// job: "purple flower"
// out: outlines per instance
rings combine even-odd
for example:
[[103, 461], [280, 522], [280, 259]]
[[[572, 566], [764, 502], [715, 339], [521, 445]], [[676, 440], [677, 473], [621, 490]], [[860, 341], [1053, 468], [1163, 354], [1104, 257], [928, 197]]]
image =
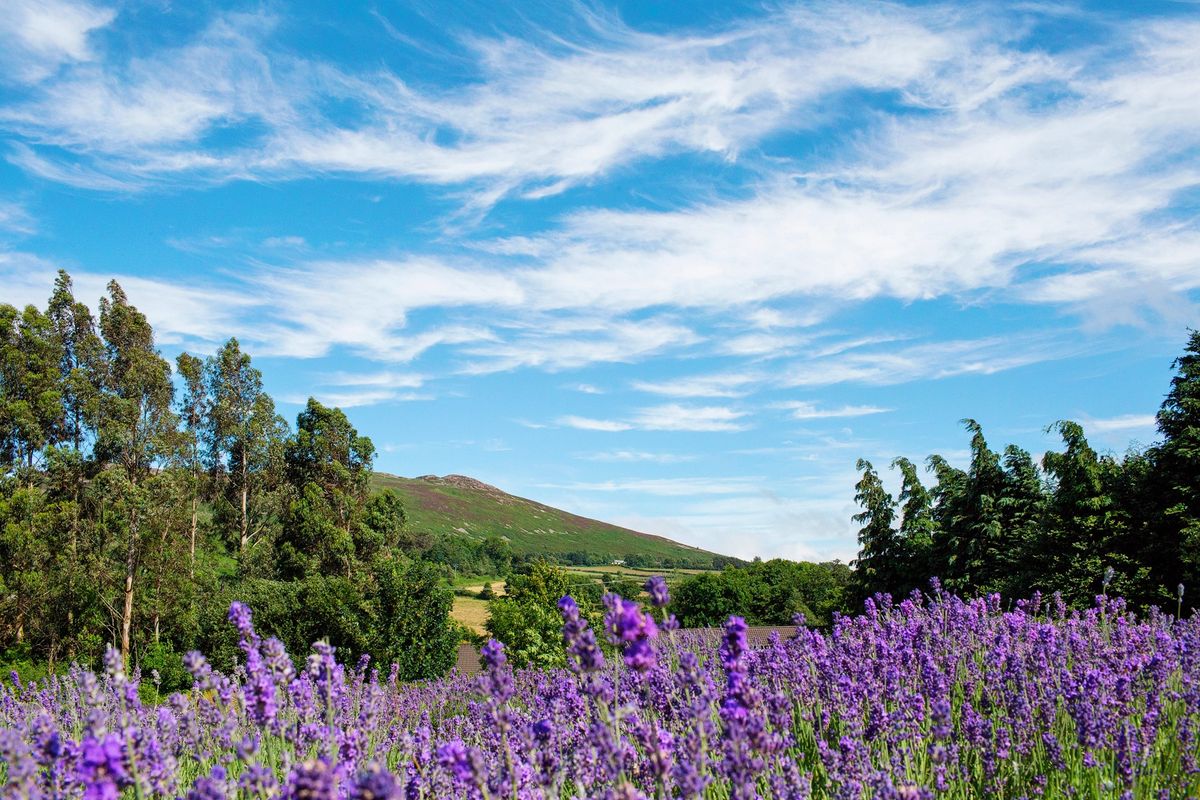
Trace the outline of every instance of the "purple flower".
[[603, 599], [608, 611], [605, 617], [605, 627], [610, 642], [624, 647], [624, 663], [630, 668], [638, 672], [648, 672], [656, 662], [656, 655], [651, 642], [658, 634], [657, 626], [648, 614], [643, 613], [638, 603], [626, 600], [614, 594], [607, 594]]
[[483, 786], [483, 761], [478, 751], [473, 748], [466, 747], [461, 740], [456, 739], [438, 748], [437, 753], [438, 763], [452, 774], [457, 782], [475, 787]]
[[225, 769], [219, 765], [213, 767], [208, 776], [202, 776], [198, 778], [193, 786], [186, 794], [186, 800], [227, 800], [227, 782]]
[[349, 796], [350, 800], [399, 800], [402, 793], [394, 775], [386, 769], [374, 764], [371, 768], [359, 774]]
[[564, 622], [563, 636], [567, 651], [569, 668], [576, 672], [593, 673], [603, 669], [605, 663], [603, 654], [586, 620], [581, 617], [579, 609], [574, 599], [569, 596], [565, 596], [557, 603]]
[[313, 759], [298, 764], [291, 770], [281, 796], [283, 800], [335, 800], [333, 771], [324, 759]]
[[84, 800], [116, 800], [120, 790], [132, 782], [127, 770], [121, 738], [114, 734], [109, 734], [102, 738], [88, 737], [81, 743], [81, 755], [77, 772], [77, 779], [84, 785]]
[[665, 579], [661, 576], [651, 576], [645, 584], [644, 589], [650, 594], [650, 604], [656, 608], [664, 608], [669, 604], [670, 600], [668, 587]]

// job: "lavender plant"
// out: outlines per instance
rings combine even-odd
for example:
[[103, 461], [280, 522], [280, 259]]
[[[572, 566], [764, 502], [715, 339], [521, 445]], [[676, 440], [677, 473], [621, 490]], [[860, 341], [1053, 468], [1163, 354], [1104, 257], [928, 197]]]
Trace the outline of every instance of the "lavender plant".
[[329, 646], [318, 644], [305, 662], [294, 664], [277, 641], [256, 634], [250, 609], [236, 602], [230, 611], [246, 661], [233, 675], [219, 674], [194, 652], [186, 658], [195, 686], [148, 705], [114, 653], [102, 675], [75, 668], [68, 676], [0, 687], [0, 776], [4, 798], [185, 798], [189, 800], [459, 798], [904, 798], [1190, 798], [1200, 796], [1197, 731], [1200, 726], [1200, 621], [1156, 612], [1137, 618], [1120, 599], [1099, 595], [1093, 608], [1074, 613], [1037, 595], [1004, 612], [998, 595], [968, 601], [933, 589], [898, 602], [877, 595], [859, 617], [839, 617], [827, 632], [798, 627], [794, 639], [774, 638], [765, 649], [748, 647], [745, 623], [735, 616], [715, 635], [675, 630], [664, 582], [650, 582], [651, 610], [624, 598], [608, 596], [602, 634], [617, 649], [610, 659], [570, 596], [560, 601], [567, 668], [512, 671], [499, 641], [484, 646], [485, 674], [405, 685], [362, 660], [353, 670], [336, 662]]

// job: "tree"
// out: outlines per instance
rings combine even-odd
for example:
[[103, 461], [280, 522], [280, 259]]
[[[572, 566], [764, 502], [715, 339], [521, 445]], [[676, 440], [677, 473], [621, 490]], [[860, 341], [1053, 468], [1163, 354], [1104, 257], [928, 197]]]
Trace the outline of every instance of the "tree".
[[360, 436], [340, 409], [326, 407], [311, 397], [298, 417], [296, 434], [286, 447], [285, 459], [287, 479], [296, 495], [289, 508], [278, 552], [281, 575], [294, 577], [308, 570], [350, 573], [355, 558], [354, 531], [368, 495], [374, 447], [369, 438]]
[[399, 548], [404, 532], [406, 517], [402, 500], [394, 490], [386, 490], [370, 497], [366, 502], [354, 539], [355, 554], [360, 560], [367, 561], [380, 554], [391, 553]]
[[[548, 667], [565, 665], [565, 653], [562, 643], [562, 620], [557, 607], [558, 600], [570, 593], [570, 584], [565, 571], [544, 561], [533, 562], [527, 575], [511, 575], [506, 584], [506, 594], [488, 602], [489, 618], [484, 626], [492, 636], [505, 644], [510, 657], [515, 664]], [[580, 607], [586, 614], [593, 610], [584, 601]]]
[[184, 382], [184, 391], [180, 400], [179, 413], [184, 425], [185, 439], [185, 457], [190, 474], [189, 489], [190, 508], [189, 543], [189, 574], [194, 577], [200, 491], [201, 459], [201, 446], [204, 424], [209, 412], [207, 390], [204, 378], [204, 364], [200, 359], [185, 352], [176, 357], [177, 370]]
[[12, 305], [0, 305], [0, 461], [7, 470], [23, 472], [25, 485], [32, 486], [35, 462], [47, 446], [62, 440], [65, 424], [59, 378], [59, 345], [49, 318], [32, 305], [19, 312]]
[[1200, 331], [1191, 329], [1184, 353], [1171, 364], [1176, 373], [1157, 415], [1157, 426], [1163, 441], [1150, 452], [1154, 482], [1158, 490], [1159, 517], [1154, 535], [1157, 547], [1152, 566], [1153, 572], [1173, 591], [1175, 582], [1182, 583], [1192, 592], [1200, 591]]
[[900, 506], [900, 518], [898, 544], [900, 555], [900, 584], [904, 593], [923, 585], [929, 574], [929, 562], [936, 525], [933, 515], [932, 498], [920, 479], [915, 465], [908, 458], [898, 457], [892, 461], [892, 468], [899, 469], [901, 476], [901, 488], [898, 498]]
[[875, 592], [893, 592], [897, 589], [899, 574], [898, 566], [903, 557], [893, 524], [895, 520], [895, 503], [891, 494], [887, 492], [871, 463], [864, 459], [859, 459], [855, 467], [863, 473], [856, 487], [855, 501], [864, 509], [852, 518], [862, 526], [858, 534], [859, 554], [855, 564], [860, 597], [864, 598]]
[[59, 366], [61, 393], [64, 407], [65, 437], [76, 453], [82, 452], [88, 429], [96, 417], [104, 364], [103, 344], [96, 331], [96, 324], [89, 307], [74, 298], [71, 277], [63, 270], [59, 270], [48, 307], [48, 315], [58, 341], [61, 358]]
[[143, 483], [149, 477], [152, 466], [173, 454], [176, 443], [177, 419], [172, 411], [173, 391], [170, 367], [154, 347], [153, 332], [145, 316], [129, 303], [124, 292], [116, 281], [108, 283], [108, 295], [100, 301], [100, 327], [106, 351], [107, 379], [101, 399], [101, 418], [97, 433], [96, 451], [102, 459], [112, 462], [121, 469], [121, 479], [110, 484], [127, 515], [123, 533], [126, 542], [120, 637], [121, 655], [129, 660], [136, 577], [142, 540], [144, 511], [148, 500]]
[[394, 559], [379, 559], [373, 571], [376, 587], [373, 598], [374, 618], [371, 639], [371, 651], [378, 660], [399, 665], [399, 679], [407, 681], [438, 677], [445, 674], [455, 662], [459, 636], [450, 616], [454, 597], [435, 566], [423, 561], [415, 561], [404, 564]]
[[286, 423], [276, 414], [273, 400], [263, 390], [261, 372], [252, 366], [250, 356], [242, 352], [237, 338], [231, 338], [206, 364], [208, 407], [207, 436], [209, 464], [216, 475], [223, 499], [222, 515], [234, 517], [234, 536], [239, 552], [244, 552], [270, 529], [270, 522], [278, 513], [276, 498], [271, 494], [279, 485], [283, 441], [286, 437]]
[[1056, 588], [1072, 603], [1086, 603], [1099, 592], [1102, 575], [1109, 566], [1127, 579], [1130, 565], [1113, 549], [1112, 542], [1121, 535], [1121, 522], [1113, 499], [1106, 491], [1104, 473], [1117, 469], [1111, 458], [1100, 459], [1088, 443], [1081, 426], [1072, 421], [1060, 421], [1050, 428], [1059, 432], [1065, 445], [1064, 452], [1047, 452], [1042, 461], [1053, 487], [1047, 509], [1047, 535], [1042, 555], [1048, 567], [1048, 585], [1040, 588]]

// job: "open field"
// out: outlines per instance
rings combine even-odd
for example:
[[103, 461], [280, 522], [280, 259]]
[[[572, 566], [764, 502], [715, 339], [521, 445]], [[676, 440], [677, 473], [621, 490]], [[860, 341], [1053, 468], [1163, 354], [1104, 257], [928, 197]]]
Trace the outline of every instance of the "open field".
[[453, 599], [453, 606], [451, 612], [452, 618], [462, 623], [479, 635], [485, 633], [484, 624], [488, 617], [487, 602], [474, 598], [469, 598], [455, 595]]

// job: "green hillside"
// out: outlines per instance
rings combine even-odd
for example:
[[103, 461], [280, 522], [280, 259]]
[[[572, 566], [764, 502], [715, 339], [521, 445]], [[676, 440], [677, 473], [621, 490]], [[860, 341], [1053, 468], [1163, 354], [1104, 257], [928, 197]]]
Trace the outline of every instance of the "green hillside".
[[658, 536], [643, 533], [584, 517], [506, 493], [495, 487], [465, 476], [455, 475], [406, 478], [377, 472], [374, 477], [374, 488], [395, 490], [403, 500], [410, 530], [436, 535], [455, 534], [481, 539], [492, 535], [506, 538], [517, 555], [539, 554], [558, 555], [583, 552], [599, 554], [614, 560], [633, 554], [658, 559], [674, 559], [680, 562], [710, 562], [714, 554]]

